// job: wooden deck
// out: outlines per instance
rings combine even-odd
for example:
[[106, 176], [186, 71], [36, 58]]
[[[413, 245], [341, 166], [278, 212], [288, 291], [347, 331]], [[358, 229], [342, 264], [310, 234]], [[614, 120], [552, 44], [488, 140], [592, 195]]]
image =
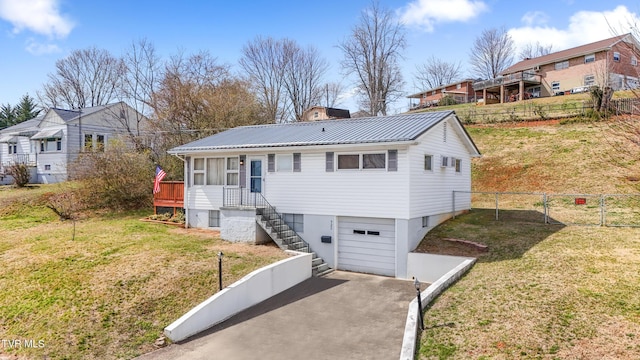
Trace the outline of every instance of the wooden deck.
[[174, 215], [178, 209], [184, 209], [184, 183], [181, 181], [167, 181], [160, 183], [160, 191], [154, 195], [153, 206], [154, 204], [154, 213], [157, 213], [157, 208], [162, 207], [168, 208], [172, 208]]

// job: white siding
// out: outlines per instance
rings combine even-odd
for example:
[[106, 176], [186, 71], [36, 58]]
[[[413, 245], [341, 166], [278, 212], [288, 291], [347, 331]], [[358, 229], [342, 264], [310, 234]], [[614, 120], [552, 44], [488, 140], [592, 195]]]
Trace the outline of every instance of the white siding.
[[[325, 161], [325, 152], [301, 152], [301, 172], [267, 172], [265, 179], [265, 195], [268, 201], [282, 212], [328, 215], [392, 218], [403, 218], [408, 216], [408, 168], [406, 151], [399, 148], [392, 148], [398, 150], [398, 171], [377, 170], [336, 170], [332, 172], [326, 172]], [[375, 148], [339, 151], [332, 150], [336, 155], [344, 152], [351, 153], [375, 152]], [[380, 152], [387, 152], [386, 148]]]
[[[410, 152], [410, 209], [410, 218], [439, 214], [452, 211], [452, 190], [471, 191], [471, 158], [461, 136], [461, 130], [457, 125], [455, 119], [449, 118], [446, 122], [447, 129], [446, 134], [446, 143], [444, 139], [444, 130], [445, 122], [442, 122], [421, 137], [419, 145], [411, 147]], [[457, 173], [454, 167], [440, 168], [440, 156], [446, 156], [461, 159], [461, 172]], [[433, 155], [433, 167], [431, 171], [424, 170], [424, 155]], [[458, 205], [466, 203], [465, 199], [457, 198], [456, 201]]]
[[189, 186], [188, 196], [185, 202], [185, 207], [192, 209], [199, 209], [216, 210], [223, 206], [223, 186]]

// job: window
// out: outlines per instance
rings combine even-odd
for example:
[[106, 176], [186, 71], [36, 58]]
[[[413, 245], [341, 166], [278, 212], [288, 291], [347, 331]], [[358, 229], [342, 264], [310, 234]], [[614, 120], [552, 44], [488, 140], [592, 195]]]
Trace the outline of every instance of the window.
[[338, 169], [342, 170], [349, 169], [359, 169], [359, 155], [355, 154], [357, 155], [338, 155]]
[[298, 233], [300, 233], [304, 232], [304, 215], [300, 214], [284, 213], [283, 215], [283, 219], [286, 224], [293, 230]]
[[278, 172], [291, 172], [293, 168], [293, 156], [290, 154], [280, 154], [276, 155], [276, 166]]
[[633, 55], [632, 54], [631, 59], [630, 61], [632, 66], [637, 66], [637, 59], [635, 55]]
[[445, 156], [441, 156], [441, 167], [448, 167], [449, 165], [449, 157]]
[[320, 112], [316, 111], [314, 113], [314, 118], [318, 118], [319, 117], [319, 113]]
[[220, 227], [220, 211], [218, 210], [209, 210], [209, 214], [208, 225], [210, 227]]
[[560, 82], [559, 82], [556, 81], [551, 83], [552, 89], [553, 92], [557, 92], [560, 91]]
[[99, 135], [101, 134], [97, 135], [96, 136], [96, 151], [100, 151], [100, 152], [104, 151], [105, 147], [105, 135]]
[[231, 158], [227, 158], [227, 166], [226, 168], [227, 172], [226, 177], [227, 175], [227, 185], [231, 186], [235, 186], [238, 185], [238, 181], [239, 177], [238, 173], [239, 171], [239, 159], [236, 157], [229, 157]]
[[586, 55], [584, 59], [584, 63], [590, 63], [595, 61], [595, 54], [588, 54], [590, 55]]
[[555, 70], [560, 70], [565, 69], [569, 67], [569, 60], [555, 63]]
[[11, 154], [16, 154], [17, 152], [17, 145], [14, 143], [8, 143], [8, 153]]
[[40, 151], [43, 152], [50, 152], [61, 151], [62, 149], [62, 141], [61, 139], [51, 138], [46, 138], [48, 139], [41, 140], [40, 143]]
[[429, 216], [423, 216], [422, 219], [422, 225], [423, 229], [424, 227], [428, 227], [429, 225]]
[[432, 95], [436, 95], [436, 90], [434, 90], [433, 92], [432, 90]]
[[50, 171], [51, 169], [51, 165], [48, 164], [44, 165], [45, 172], [46, 171]]
[[93, 149], [93, 135], [91, 134], [85, 134], [84, 137], [84, 150], [87, 151], [92, 151]]
[[268, 166], [267, 169], [268, 172], [275, 172], [275, 154], [268, 154], [267, 157]]
[[224, 185], [224, 177], [225, 171], [224, 158], [207, 158], [206, 165], [206, 172], [207, 174], [206, 185]]
[[461, 159], [457, 159], [456, 157], [455, 162], [455, 172], [457, 173], [461, 173]]
[[461, 89], [461, 84], [457, 84], [456, 87], [456, 89]]
[[613, 52], [613, 58], [614, 62], [620, 62], [620, 53], [618, 52]]
[[433, 155], [425, 155], [424, 160], [424, 170], [431, 171], [433, 170]]
[[586, 86], [590, 86], [595, 85], [595, 76], [593, 75], [586, 75], [584, 78], [584, 85]]
[[193, 173], [193, 185], [204, 185], [204, 181], [205, 179], [204, 175], [205, 163], [205, 159], [203, 158], [194, 158]]
[[386, 154], [383, 153], [379, 154], [363, 154], [362, 157], [363, 163], [362, 165], [363, 169], [385, 169], [386, 165], [385, 164], [385, 155]]
[[333, 172], [334, 170], [334, 153], [332, 152], [326, 152], [325, 171], [328, 172]]

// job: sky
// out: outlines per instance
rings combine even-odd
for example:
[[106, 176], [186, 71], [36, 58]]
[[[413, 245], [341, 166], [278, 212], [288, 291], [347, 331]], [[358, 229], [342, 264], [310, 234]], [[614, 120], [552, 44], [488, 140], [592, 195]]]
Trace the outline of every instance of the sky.
[[[313, 45], [331, 65], [325, 80], [341, 82], [345, 90], [341, 106], [355, 112], [358, 108], [352, 95], [355, 82], [343, 73], [340, 67], [342, 53], [336, 46], [347, 37], [358, 22], [362, 11], [372, 4], [370, 0], [277, 1], [185, 0], [181, 1], [151, 0], [0, 0], [0, 104], [17, 104], [23, 95], [28, 94], [37, 99], [37, 93], [55, 70], [55, 63], [73, 51], [93, 47], [106, 50], [120, 57], [133, 42], [144, 38], [154, 44], [159, 55], [165, 59], [180, 52], [190, 54], [205, 50], [239, 72], [238, 62], [243, 46], [258, 36], [293, 39], [301, 46]], [[538, 42], [557, 51], [629, 32], [640, 32], [634, 25], [640, 23], [640, 1], [622, 0], [540, 0], [536, 1], [474, 0], [377, 0], [381, 7], [391, 10], [406, 29], [408, 47], [400, 64], [405, 83], [404, 93], [408, 95], [423, 91], [412, 79], [417, 67], [432, 56], [444, 61], [461, 63], [464, 77], [470, 76], [468, 58], [474, 41], [484, 29], [505, 28], [512, 37], [517, 48]], [[406, 111], [410, 100], [403, 98], [391, 104], [390, 114]]]

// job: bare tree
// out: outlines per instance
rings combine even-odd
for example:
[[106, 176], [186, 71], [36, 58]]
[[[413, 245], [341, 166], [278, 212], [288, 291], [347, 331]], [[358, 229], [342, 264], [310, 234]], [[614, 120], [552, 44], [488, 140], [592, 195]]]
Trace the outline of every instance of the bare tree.
[[82, 50], [75, 50], [68, 57], [56, 61], [56, 72], [48, 74], [48, 82], [43, 85], [42, 92], [37, 93], [41, 104], [47, 107], [81, 108], [108, 104], [112, 101], [118, 99], [125, 67], [122, 61], [110, 54], [107, 50], [99, 49], [93, 47]]
[[280, 121], [284, 118], [283, 105], [283, 96], [282, 95], [286, 60], [282, 50], [283, 46], [283, 42], [269, 37], [265, 38], [258, 36], [243, 47], [242, 54], [239, 64], [249, 76], [251, 82], [254, 86], [259, 100], [264, 106], [268, 118], [275, 122]]
[[359, 23], [352, 28], [351, 35], [337, 46], [343, 51], [344, 58], [341, 64], [344, 71], [350, 75], [355, 74], [357, 84], [361, 98], [361, 105], [372, 115], [387, 114], [388, 104], [401, 96], [401, 89], [404, 84], [398, 63], [406, 46], [406, 38], [403, 26], [395, 20], [393, 14], [390, 10], [380, 8], [379, 3], [373, 3], [370, 7], [362, 11]]
[[337, 82], [329, 82], [324, 85], [322, 91], [322, 98], [320, 101], [320, 103], [327, 107], [334, 108], [340, 106], [341, 96], [344, 92], [344, 88], [341, 83]]
[[414, 74], [414, 78], [418, 86], [424, 90], [434, 88], [451, 83], [457, 80], [461, 77], [461, 62], [454, 63], [450, 63], [432, 56], [424, 63], [416, 66], [416, 73]]
[[154, 130], [162, 136], [154, 150], [156, 159], [163, 159], [163, 167], [175, 166], [172, 173], [181, 173], [181, 164], [172, 164], [166, 157], [166, 149], [237, 126], [257, 124], [266, 122], [265, 114], [250, 88], [248, 81], [232, 76], [228, 65], [221, 64], [206, 51], [188, 56], [181, 54], [172, 57], [165, 66], [164, 73], [153, 96], [155, 111]]
[[286, 64], [283, 85], [288, 98], [288, 102], [291, 106], [291, 114], [286, 117], [293, 118], [297, 121], [301, 120], [304, 112], [310, 107], [319, 103], [323, 94], [323, 87], [321, 81], [328, 68], [328, 64], [326, 60], [322, 58], [316, 48], [312, 47], [305, 49], [300, 48], [296, 43], [290, 40], [284, 40], [284, 57]]
[[130, 46], [125, 52], [123, 56], [123, 60], [125, 68], [125, 75], [122, 85], [122, 94], [131, 105], [141, 114], [148, 115], [152, 112], [154, 107], [152, 95], [158, 87], [159, 79], [161, 75], [161, 65], [159, 57], [156, 53], [155, 46], [151, 42], [146, 39], [132, 42]]
[[499, 29], [495, 28], [483, 30], [481, 34], [475, 39], [474, 44], [471, 50], [470, 59], [471, 70], [474, 75], [484, 79], [491, 79], [496, 77], [513, 63], [514, 43], [511, 37], [504, 28]]
[[546, 45], [542, 45], [538, 40], [534, 43], [529, 43], [520, 51], [519, 56], [520, 59], [530, 59], [550, 54], [552, 51], [552, 44]]

